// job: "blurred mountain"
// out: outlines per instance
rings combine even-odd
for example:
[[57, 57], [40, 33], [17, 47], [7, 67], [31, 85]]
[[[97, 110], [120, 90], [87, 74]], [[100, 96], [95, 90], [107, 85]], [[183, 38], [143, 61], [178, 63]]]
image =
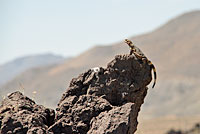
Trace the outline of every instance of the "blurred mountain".
[[42, 55], [37, 55], [27, 56], [15, 59], [16, 60], [11, 61], [0, 66], [0, 85], [1, 85], [12, 79], [18, 75], [19, 74], [31, 68], [44, 66], [47, 65], [60, 63], [62, 62], [64, 58], [63, 57], [51, 54], [40, 54]]
[[[154, 31], [141, 35], [129, 38], [135, 42], [136, 44], [156, 66], [158, 75], [158, 80], [154, 90], [149, 90], [149, 92], [142, 109], [142, 115], [145, 117], [156, 116], [160, 116], [172, 114], [181, 115], [200, 114], [200, 69], [200, 60], [197, 58], [200, 57], [200, 11], [193, 11], [176, 17]], [[98, 66], [104, 66], [117, 54], [129, 53], [129, 48], [123, 41], [104, 46], [97, 46], [70, 60], [66, 61], [62, 64], [51, 66], [35, 68], [27, 71], [21, 74], [0, 88], [4, 93], [14, 91], [11, 89], [19, 89], [19, 81], [23, 84], [26, 94], [31, 96], [33, 91], [37, 89], [37, 94], [36, 101], [49, 106], [55, 106], [57, 103], [61, 95], [68, 86], [71, 79], [75, 77], [80, 73], [90, 68]]]

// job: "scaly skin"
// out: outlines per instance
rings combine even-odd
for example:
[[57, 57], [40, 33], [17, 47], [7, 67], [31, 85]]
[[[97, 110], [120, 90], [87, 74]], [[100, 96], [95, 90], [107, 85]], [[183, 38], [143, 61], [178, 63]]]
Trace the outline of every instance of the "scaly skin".
[[156, 71], [155, 67], [151, 61], [149, 60], [148, 59], [141, 50], [132, 43], [133, 42], [127, 39], [125, 39], [125, 43], [129, 45], [130, 49], [130, 55], [134, 54], [138, 59], [143, 61], [143, 62], [148, 64], [150, 66], [154, 73], [154, 82], [152, 87], [153, 89], [156, 83], [156, 78], [157, 74], [156, 76]]

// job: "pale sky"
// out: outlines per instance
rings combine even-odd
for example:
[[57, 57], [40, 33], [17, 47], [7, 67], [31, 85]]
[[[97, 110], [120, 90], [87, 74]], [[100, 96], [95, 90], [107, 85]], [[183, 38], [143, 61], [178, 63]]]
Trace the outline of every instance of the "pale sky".
[[75, 56], [96, 45], [104, 45], [116, 42], [128, 37], [151, 31], [165, 23], [170, 19], [186, 12], [200, 9], [200, 0], [95, 0], [52, 0], [0, 0], [0, 65], [18, 57], [35, 54], [49, 53], [49, 52], [65, 56]]

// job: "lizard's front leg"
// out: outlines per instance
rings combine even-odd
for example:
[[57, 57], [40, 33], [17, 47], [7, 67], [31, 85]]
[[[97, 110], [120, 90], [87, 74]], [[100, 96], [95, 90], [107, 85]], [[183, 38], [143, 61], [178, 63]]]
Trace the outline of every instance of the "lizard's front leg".
[[134, 52], [134, 49], [130, 48], [130, 54], [131, 56]]

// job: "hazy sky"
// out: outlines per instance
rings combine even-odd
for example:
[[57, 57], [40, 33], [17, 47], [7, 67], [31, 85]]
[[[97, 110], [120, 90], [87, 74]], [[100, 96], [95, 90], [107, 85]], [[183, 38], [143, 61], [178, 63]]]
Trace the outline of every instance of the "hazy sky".
[[0, 65], [12, 59], [26, 55], [44, 53], [50, 52], [67, 56], [74, 56], [96, 45], [108, 44], [116, 42], [128, 37], [148, 32], [167, 22], [170, 19], [185, 12], [191, 11], [196, 9], [200, 9], [200, 0], [95, 0], [29, 0], [0, 0]]

